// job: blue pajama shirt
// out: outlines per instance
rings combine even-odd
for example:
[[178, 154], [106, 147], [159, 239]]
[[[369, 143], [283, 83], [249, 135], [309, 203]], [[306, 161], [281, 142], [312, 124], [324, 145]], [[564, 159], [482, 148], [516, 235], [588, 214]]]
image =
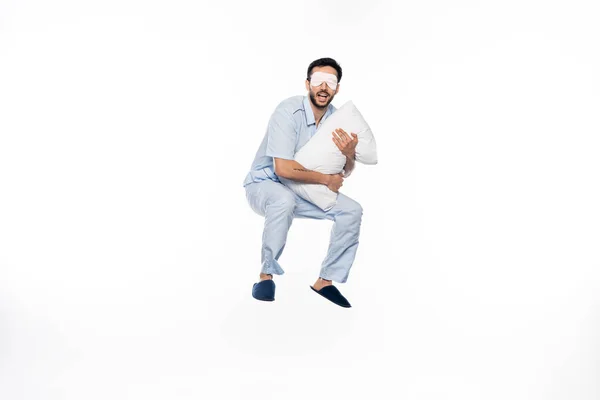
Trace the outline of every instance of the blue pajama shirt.
[[[320, 277], [342, 283], [346, 282], [355, 257], [358, 246], [362, 212], [360, 204], [339, 192], [336, 205], [326, 213], [315, 205], [301, 198], [281, 183], [274, 169], [274, 157], [293, 160], [295, 153], [303, 147], [316, 132], [317, 128], [308, 96], [294, 96], [283, 101], [277, 106], [269, 121], [265, 135], [257, 152], [250, 171], [246, 176], [244, 183], [248, 203], [255, 212], [265, 218], [261, 250], [262, 273], [282, 275], [284, 271], [278, 261], [285, 247], [288, 232], [294, 218], [328, 219], [333, 221], [328, 252], [321, 266]], [[331, 115], [337, 108], [330, 104], [321, 122]]]

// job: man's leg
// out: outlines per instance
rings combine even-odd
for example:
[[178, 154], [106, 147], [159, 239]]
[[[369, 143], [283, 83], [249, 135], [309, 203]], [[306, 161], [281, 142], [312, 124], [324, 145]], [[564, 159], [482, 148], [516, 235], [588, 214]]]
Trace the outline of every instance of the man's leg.
[[363, 211], [359, 203], [352, 199], [340, 193], [335, 206], [326, 213], [313, 204], [296, 196], [295, 216], [301, 218], [326, 219], [333, 220], [334, 224], [331, 231], [329, 249], [320, 271], [320, 277], [313, 287], [318, 290], [324, 286], [331, 285], [331, 280], [341, 283], [346, 282], [358, 248], [360, 229]]
[[262, 265], [260, 278], [262, 280], [271, 278], [273, 273], [280, 275], [284, 273], [278, 261], [285, 247], [288, 232], [293, 220], [296, 204], [296, 195], [289, 189], [282, 184], [270, 180], [266, 180], [259, 183], [252, 183], [246, 187], [246, 194], [248, 202], [254, 211], [265, 218], [265, 222], [262, 239], [261, 261]]

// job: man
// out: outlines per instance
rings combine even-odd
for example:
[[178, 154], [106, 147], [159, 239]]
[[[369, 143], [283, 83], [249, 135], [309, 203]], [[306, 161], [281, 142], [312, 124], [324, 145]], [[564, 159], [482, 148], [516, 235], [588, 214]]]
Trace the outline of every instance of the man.
[[282, 101], [276, 108], [269, 121], [266, 133], [244, 182], [247, 200], [254, 211], [265, 218], [262, 246], [262, 265], [259, 282], [253, 285], [252, 296], [258, 300], [273, 301], [275, 290], [273, 275], [282, 275], [284, 271], [278, 262], [286, 243], [287, 235], [294, 217], [333, 220], [329, 249], [320, 271], [319, 278], [310, 288], [341, 307], [352, 307], [348, 301], [331, 282], [346, 283], [357, 250], [362, 213], [360, 204], [339, 192], [337, 204], [326, 213], [315, 205], [301, 198], [280, 182], [279, 177], [306, 183], [322, 184], [337, 193], [343, 183], [344, 177], [348, 177], [355, 165], [355, 149], [359, 138], [353, 133], [349, 134], [340, 129], [332, 132], [332, 139], [347, 159], [343, 174], [328, 175], [306, 169], [294, 160], [295, 153], [305, 145], [316, 132], [321, 122], [328, 118], [336, 109], [331, 103], [339, 89], [339, 82], [342, 77], [342, 69], [336, 61], [330, 58], [314, 60], [308, 67], [305, 86], [308, 91], [308, 96], [295, 96]]

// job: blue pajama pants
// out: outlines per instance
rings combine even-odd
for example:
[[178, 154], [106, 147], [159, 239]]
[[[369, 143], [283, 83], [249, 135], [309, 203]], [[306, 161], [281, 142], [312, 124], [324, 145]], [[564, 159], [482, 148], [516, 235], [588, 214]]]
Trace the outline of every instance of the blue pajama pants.
[[294, 218], [328, 219], [334, 221], [331, 232], [329, 248], [320, 271], [320, 277], [326, 279], [341, 283], [346, 282], [358, 248], [361, 222], [363, 210], [359, 203], [340, 193], [336, 205], [328, 211], [323, 211], [315, 205], [299, 197], [283, 184], [268, 179], [261, 182], [251, 183], [245, 187], [247, 200], [254, 211], [265, 218], [261, 252], [262, 273], [280, 275], [284, 273], [278, 261], [285, 247], [288, 232]]

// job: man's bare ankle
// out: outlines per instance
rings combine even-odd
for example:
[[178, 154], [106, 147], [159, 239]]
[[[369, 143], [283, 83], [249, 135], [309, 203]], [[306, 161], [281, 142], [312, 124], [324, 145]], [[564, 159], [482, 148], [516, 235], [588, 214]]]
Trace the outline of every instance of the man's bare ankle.
[[319, 277], [315, 283], [313, 287], [314, 287], [318, 290], [326, 286], [332, 285], [332, 281]]
[[261, 282], [263, 280], [272, 280], [273, 278], [272, 274], [268, 274], [260, 273], [260, 278]]

